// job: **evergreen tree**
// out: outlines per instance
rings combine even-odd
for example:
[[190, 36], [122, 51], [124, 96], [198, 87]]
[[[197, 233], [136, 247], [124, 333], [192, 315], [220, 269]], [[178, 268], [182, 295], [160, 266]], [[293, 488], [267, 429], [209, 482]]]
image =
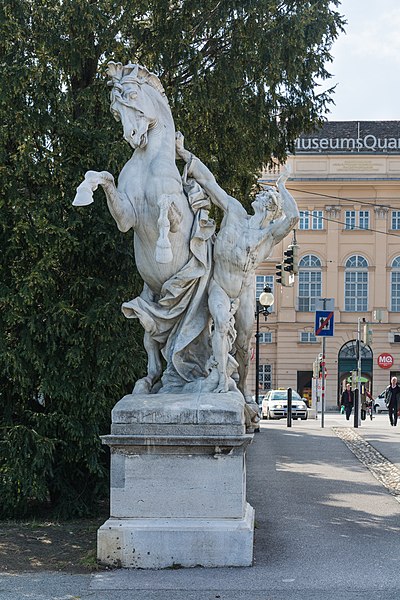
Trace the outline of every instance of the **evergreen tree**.
[[100, 191], [92, 207], [78, 210], [71, 207], [75, 189], [87, 169], [106, 170], [117, 175], [131, 153], [123, 142], [120, 129], [110, 116], [104, 68], [107, 60], [139, 62], [158, 74], [166, 90], [178, 128], [185, 133], [188, 146], [208, 163], [223, 187], [245, 201], [259, 168], [274, 156], [282, 160], [298, 135], [321, 123], [331, 99], [331, 90], [317, 95], [315, 81], [329, 78], [325, 67], [332, 43], [344, 26], [337, 9], [339, 1], [209, 0], [135, 0], [66, 0], [57, 4], [50, 0], [3, 0], [0, 9], [0, 121], [0, 244], [0, 491], [2, 516], [26, 514], [34, 506], [51, 500], [54, 509], [65, 515], [89, 513], [107, 488], [107, 462], [98, 435], [108, 432], [111, 406], [143, 375], [145, 364], [141, 329], [136, 321], [125, 321], [120, 311], [120, 303], [139, 294], [141, 287], [132, 252], [132, 234], [119, 234]]

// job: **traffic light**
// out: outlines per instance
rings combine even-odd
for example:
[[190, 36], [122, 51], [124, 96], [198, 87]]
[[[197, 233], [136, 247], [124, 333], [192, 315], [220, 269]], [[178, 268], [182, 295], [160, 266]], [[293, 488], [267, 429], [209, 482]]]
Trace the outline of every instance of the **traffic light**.
[[316, 358], [314, 362], [313, 363], [313, 377], [316, 378], [321, 378], [322, 376], [322, 354], [320, 353]]
[[370, 327], [370, 323], [365, 321], [362, 325], [362, 340], [366, 345], [370, 345], [372, 342], [372, 330]]
[[293, 265], [294, 261], [293, 254], [293, 248], [292, 246], [288, 246], [287, 250], [283, 252], [285, 257], [283, 261], [284, 265], [284, 270], [288, 272], [289, 273], [293, 273]]
[[276, 265], [276, 283], [281, 285], [284, 286], [290, 286], [289, 279], [289, 273], [285, 270], [284, 265], [280, 264], [281, 265]]
[[294, 275], [298, 275], [298, 259], [299, 247], [296, 243], [292, 243], [294, 244], [289, 245], [286, 251], [284, 251], [284, 257], [285, 257], [283, 261], [285, 266], [284, 270]]
[[313, 376], [316, 380], [319, 376], [319, 371], [320, 365], [318, 359], [316, 359], [313, 363]]
[[299, 246], [296, 244], [292, 244], [293, 258], [293, 262], [292, 269], [293, 274], [296, 275], [298, 274], [298, 268], [299, 256], [298, 258], [299, 250]]

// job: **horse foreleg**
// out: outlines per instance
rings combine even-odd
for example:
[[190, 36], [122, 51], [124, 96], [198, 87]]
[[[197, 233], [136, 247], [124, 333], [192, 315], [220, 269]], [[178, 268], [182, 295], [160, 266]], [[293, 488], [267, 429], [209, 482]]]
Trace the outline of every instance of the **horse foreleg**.
[[177, 232], [181, 223], [183, 219], [183, 215], [182, 213], [174, 202], [172, 202], [169, 207], [168, 214], [168, 219], [170, 223], [170, 231], [173, 233]]
[[105, 171], [100, 172], [92, 171], [88, 171], [85, 175], [84, 181], [78, 186], [73, 204], [75, 206], [82, 206], [91, 204], [93, 201], [93, 192], [97, 190], [98, 186], [102, 186], [106, 196], [108, 207], [120, 231], [125, 232], [135, 225], [135, 213], [132, 205], [126, 196], [120, 193], [115, 185], [114, 178], [109, 172]]
[[109, 188], [114, 187], [116, 190], [113, 176], [109, 172], [103, 171], [104, 172], [87, 171], [84, 180], [76, 189], [76, 195], [73, 202], [73, 206], [81, 206], [88, 205], [94, 202], [93, 197], [93, 192], [96, 191], [99, 185]]
[[157, 202], [160, 210], [160, 215], [157, 223], [159, 232], [159, 237], [156, 244], [156, 251], [155, 256], [156, 262], [163, 264], [171, 262], [173, 258], [171, 244], [168, 235], [170, 231], [170, 222], [168, 217], [168, 213], [171, 205], [173, 196], [163, 194]]
[[148, 332], [145, 332], [144, 337], [144, 346], [146, 350], [148, 358], [147, 369], [147, 375], [136, 382], [132, 394], [149, 393], [154, 392], [153, 388], [161, 378], [162, 370], [162, 366], [160, 350], [160, 346], [158, 342], [154, 340]]

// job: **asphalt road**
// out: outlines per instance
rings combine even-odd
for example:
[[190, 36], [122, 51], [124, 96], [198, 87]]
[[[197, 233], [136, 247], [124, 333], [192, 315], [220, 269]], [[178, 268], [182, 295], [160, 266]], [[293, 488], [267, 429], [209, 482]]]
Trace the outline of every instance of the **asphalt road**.
[[[400, 596], [400, 497], [389, 493], [334, 432], [332, 427], [351, 427], [341, 415], [326, 415], [324, 429], [319, 420], [293, 422], [293, 428], [287, 428], [284, 421], [264, 421], [249, 450], [247, 464], [248, 500], [256, 508], [255, 553], [254, 566], [249, 568], [204, 569], [200, 568], [156, 571], [132, 571], [120, 570], [88, 575], [70, 575], [55, 573], [0, 575], [0, 600], [87, 600], [211, 600], [217, 598], [224, 600], [398, 600]], [[394, 475], [400, 472], [400, 427], [390, 427], [387, 415], [379, 415], [372, 421], [363, 421], [357, 432], [392, 462]]]

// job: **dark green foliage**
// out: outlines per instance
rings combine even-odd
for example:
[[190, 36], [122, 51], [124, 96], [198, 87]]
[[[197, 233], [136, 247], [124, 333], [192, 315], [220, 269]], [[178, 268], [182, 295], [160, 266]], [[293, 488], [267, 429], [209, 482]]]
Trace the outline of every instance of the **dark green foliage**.
[[299, 133], [317, 125], [330, 102], [330, 93], [315, 95], [315, 78], [327, 78], [325, 67], [332, 42], [343, 27], [343, 22], [328, 0], [269, 1], [163, 0], [138, 1], [118, 0], [67, 0], [58, 3], [48, 0], [3, 0], [0, 7], [0, 248], [0, 516], [26, 515], [34, 504], [50, 502], [56, 511], [65, 515], [89, 513], [107, 488], [107, 461], [98, 436], [108, 432], [110, 409], [145, 371], [142, 331], [136, 321], [125, 321], [120, 311], [120, 303], [137, 295], [141, 288], [132, 253], [132, 234], [120, 234], [107, 209], [103, 193], [98, 191], [95, 204], [78, 210], [71, 207], [74, 191], [87, 169], [108, 170], [116, 176], [131, 152], [122, 140], [120, 129], [110, 116], [104, 68], [107, 61], [138, 61], [158, 73], [169, 97], [177, 127], [185, 133], [187, 146], [208, 163], [224, 188], [244, 200], [262, 164], [268, 163], [272, 156], [282, 159]]

